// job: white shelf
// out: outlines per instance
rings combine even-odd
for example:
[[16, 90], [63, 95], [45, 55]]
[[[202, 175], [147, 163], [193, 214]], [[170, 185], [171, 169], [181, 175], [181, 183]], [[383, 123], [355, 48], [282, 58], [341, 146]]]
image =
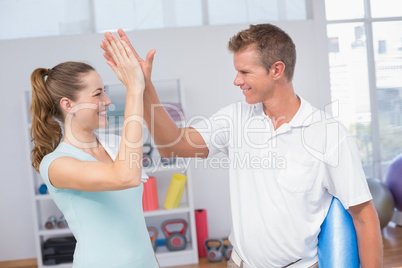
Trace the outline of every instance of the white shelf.
[[160, 208], [159, 210], [149, 211], [144, 212], [144, 216], [146, 217], [157, 216], [169, 215], [173, 214], [186, 213], [191, 211], [191, 209], [187, 204], [183, 205], [180, 204], [179, 207], [172, 209], [168, 209]]
[[[185, 200], [183, 199], [179, 207], [172, 209], [166, 209], [161, 206], [159, 210], [143, 212], [146, 219], [157, 224], [150, 226], [160, 226], [160, 222], [173, 217], [178, 216], [185, 218], [188, 224], [187, 237], [188, 241], [190, 241], [185, 249], [181, 251], [169, 251], [164, 245], [157, 248], [156, 255], [161, 267], [175, 266], [198, 263], [197, 241], [195, 227], [194, 206], [192, 196], [192, 191], [191, 170], [187, 169], [188, 165], [188, 159], [177, 158], [174, 164], [165, 166], [161, 164], [157, 150], [153, 150], [157, 153], [150, 156], [155, 157], [154, 162], [155, 166], [144, 168], [144, 171], [150, 176], [154, 176], [161, 181], [162, 189], [158, 195], [160, 201], [164, 196], [168, 182], [167, 178], [176, 173], [186, 174], [187, 178]], [[73, 234], [69, 228], [57, 229], [59, 228], [49, 230], [40, 225], [43, 215], [47, 215], [52, 208], [52, 197], [48, 194], [39, 194], [37, 189], [40, 185], [37, 185], [40, 180], [36, 174], [32, 173], [29, 179], [30, 186], [33, 190], [31, 191], [32, 199], [32, 208], [34, 217], [33, 222], [35, 234], [35, 239], [36, 253], [38, 261], [38, 268], [72, 268], [72, 263], [53, 265], [44, 265], [42, 259], [43, 254], [42, 249], [44, 240], [52, 237], [63, 236], [69, 236]], [[158, 92], [160, 99], [166, 102], [180, 103], [184, 110], [182, 93], [179, 80], [168, 80], [154, 83]], [[27, 145], [30, 151], [32, 146], [30, 136], [31, 121], [29, 115], [30, 95], [30, 90], [24, 92], [24, 101], [26, 120], [25, 120], [28, 131], [25, 131], [26, 135]], [[116, 133], [120, 129], [112, 126], [103, 130], [112, 133]], [[185, 126], [185, 121], [175, 121], [179, 127]], [[117, 93], [116, 89], [110, 91]]]
[[[170, 172], [175, 173], [181, 173], [186, 172], [187, 167], [183, 164], [172, 164], [174, 165], [169, 165], [165, 166], [161, 165], [156, 166], [152, 166], [144, 168], [144, 172], [148, 175], [150, 175], [152, 176], [153, 174]], [[183, 160], [178, 160], [181, 161]]]
[[72, 235], [72, 233], [70, 229], [68, 228], [63, 228], [59, 229], [58, 228], [54, 229], [40, 229], [38, 232], [39, 235], [44, 236], [61, 235]]
[[72, 267], [72, 263], [61, 263], [63, 264], [49, 265], [43, 265], [43, 267], [50, 268], [70, 268]]
[[166, 246], [158, 246], [156, 252], [156, 257], [161, 267], [175, 267], [179, 265], [184, 265], [192, 263], [198, 263], [198, 258], [195, 259], [194, 256], [198, 256], [198, 251], [195, 250], [192, 245], [191, 241], [184, 250], [178, 251], [169, 251]]
[[36, 194], [34, 198], [36, 199], [34, 200], [52, 200], [52, 197], [48, 194]]

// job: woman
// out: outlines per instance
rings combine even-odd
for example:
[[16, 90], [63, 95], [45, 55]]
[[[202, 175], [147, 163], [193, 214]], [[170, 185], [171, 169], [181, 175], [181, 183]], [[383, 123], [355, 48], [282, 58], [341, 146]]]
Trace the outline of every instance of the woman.
[[[34, 142], [32, 153], [32, 165], [41, 175], [46, 184], [53, 199], [64, 215], [77, 241], [73, 266], [93, 268], [130, 267], [158, 267], [144, 219], [142, 208], [142, 178], [147, 178], [142, 171], [143, 95], [144, 87], [144, 77], [138, 62], [127, 44], [114, 35], [108, 40], [103, 40], [103, 44], [111, 55], [114, 62], [108, 61], [120, 81], [126, 86], [127, 90], [124, 125], [120, 145], [110, 146], [114, 141], [108, 138], [109, 143], [97, 136], [93, 130], [108, 126], [106, 111], [110, 101], [105, 94], [103, 83], [98, 73], [90, 66], [84, 63], [72, 62], [62, 63], [51, 69], [38, 68], [30, 75], [33, 90], [31, 107], [32, 121], [31, 135]], [[59, 124], [55, 118], [64, 123], [64, 137]]]

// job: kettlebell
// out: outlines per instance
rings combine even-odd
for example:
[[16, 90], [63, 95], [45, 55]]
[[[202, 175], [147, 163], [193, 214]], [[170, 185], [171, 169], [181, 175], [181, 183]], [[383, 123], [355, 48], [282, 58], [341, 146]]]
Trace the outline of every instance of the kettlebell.
[[[185, 236], [185, 234], [187, 227], [187, 223], [185, 220], [181, 219], [176, 219], [172, 220], [167, 220], [162, 223], [162, 229], [166, 238], [165, 243], [167, 248], [171, 251], [177, 251], [185, 249], [187, 245], [187, 240]], [[167, 226], [172, 225], [174, 224], [182, 224], [183, 226], [181, 230], [177, 231], [173, 231], [171, 232], [167, 230]]]
[[232, 244], [231, 246], [229, 239], [228, 241], [228, 238], [224, 238], [223, 241], [224, 246], [223, 247], [222, 252], [223, 250], [223, 254], [226, 260], [229, 260], [231, 257], [232, 252], [233, 248]]
[[154, 227], [147, 227], [148, 231], [150, 235], [151, 243], [154, 250], [155, 252], [157, 248], [157, 239], [156, 241], [157, 235], [158, 233], [156, 228]]
[[[223, 257], [223, 250], [224, 244], [222, 239], [219, 239], [209, 238], [204, 241], [204, 243], [207, 253], [207, 257], [209, 261], [213, 262], [217, 262], [222, 261]], [[217, 245], [212, 246], [212, 242], [216, 242], [213, 244], [220, 243]]]

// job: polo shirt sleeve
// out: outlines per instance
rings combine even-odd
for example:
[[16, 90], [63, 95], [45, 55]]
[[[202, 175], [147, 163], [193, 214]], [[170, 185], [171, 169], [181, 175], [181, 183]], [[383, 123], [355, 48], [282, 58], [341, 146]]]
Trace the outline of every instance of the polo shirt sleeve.
[[325, 162], [325, 164], [328, 176], [324, 180], [324, 187], [327, 188], [328, 192], [339, 199], [345, 208], [345, 209], [349, 209], [350, 206], [354, 206], [371, 200], [372, 198], [362, 166], [357, 146], [353, 137], [348, 134], [341, 139], [339, 143], [332, 152], [330, 152]]
[[221, 109], [217, 112], [208, 118], [203, 118], [195, 124], [190, 124], [190, 126], [199, 132], [207, 146], [209, 150], [208, 157], [214, 156], [220, 152], [228, 156], [228, 151], [232, 129], [234, 126], [233, 117], [235, 105], [231, 104]]

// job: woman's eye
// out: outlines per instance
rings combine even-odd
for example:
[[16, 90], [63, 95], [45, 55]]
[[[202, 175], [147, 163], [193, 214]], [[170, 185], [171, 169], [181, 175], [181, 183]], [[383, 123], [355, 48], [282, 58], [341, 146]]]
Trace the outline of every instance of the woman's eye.
[[100, 96], [102, 94], [100, 93], [99, 93], [94, 96]]

